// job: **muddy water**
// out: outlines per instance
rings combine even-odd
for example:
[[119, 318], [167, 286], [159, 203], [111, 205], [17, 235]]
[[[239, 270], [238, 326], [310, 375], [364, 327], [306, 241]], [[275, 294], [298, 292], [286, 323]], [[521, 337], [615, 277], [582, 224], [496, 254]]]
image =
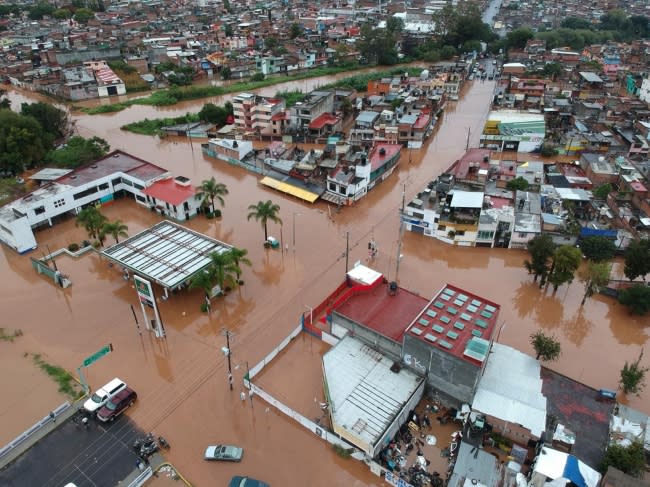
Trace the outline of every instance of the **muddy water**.
[[[502, 250], [454, 248], [416, 234], [404, 234], [398, 276], [398, 211], [404, 195], [407, 201], [464, 152], [469, 132], [469, 146], [476, 146], [495, 84], [474, 82], [465, 89], [459, 101], [449, 103], [432, 140], [420, 151], [404, 151], [398, 172], [355, 206], [337, 213], [325, 203], [305, 204], [258, 185], [256, 176], [220, 162], [204, 158], [198, 144], [172, 138], [162, 140], [121, 132], [120, 125], [147, 117], [170, 116], [200, 109], [204, 101], [189, 102], [172, 108], [133, 107], [117, 114], [94, 116], [76, 115], [76, 126], [82, 135], [99, 135], [115, 146], [198, 182], [213, 175], [230, 189], [221, 220], [194, 219], [188, 226], [247, 250], [253, 266], [244, 268], [245, 285], [214, 303], [211, 315], [200, 313], [201, 294], [194, 290], [159, 302], [168, 337], [164, 343], [152, 339], [141, 317], [136, 325], [129, 306], [137, 304], [133, 286], [96, 254], [77, 259], [62, 257], [56, 263], [75, 283], [67, 290], [58, 289], [32, 270], [27, 256], [19, 256], [4, 248], [0, 252], [0, 306], [5, 324], [19, 323], [30, 352], [47, 353], [52, 361], [74, 371], [83, 358], [110, 342], [116, 350], [86, 370], [93, 387], [118, 374], [138, 390], [139, 403], [129, 414], [144, 428], [164, 435], [173, 444], [168, 457], [196, 486], [225, 481], [232, 475], [244, 473], [263, 478], [273, 484], [296, 485], [295, 478], [308, 479], [310, 485], [376, 485], [381, 483], [360, 465], [340, 459], [328, 447], [256, 398], [253, 409], [241, 403], [237, 391], [227, 391], [223, 328], [233, 331], [232, 358], [238, 375], [246, 363], [255, 364], [297, 324], [298, 314], [318, 304], [344, 278], [346, 241], [349, 236], [349, 265], [367, 258], [366, 242], [373, 236], [379, 245], [379, 254], [372, 266], [406, 287], [428, 297], [449, 281], [502, 304], [500, 341], [531, 353], [528, 336], [540, 327], [562, 339], [563, 355], [551, 367], [596, 387], [615, 388], [618, 372], [624, 361], [634, 359], [648, 339], [647, 324], [608, 299], [596, 296], [581, 310], [582, 287], [578, 281], [556, 293], [539, 291], [523, 268], [524, 252]], [[263, 230], [255, 221], [246, 221], [247, 206], [268, 198], [280, 205], [283, 225], [269, 224], [269, 233], [282, 241], [282, 251], [262, 248]], [[159, 220], [156, 216], [130, 201], [120, 201], [102, 210], [110, 219], [121, 218], [133, 234]], [[235, 442], [247, 448], [242, 465], [214, 465], [201, 461], [204, 445], [215, 442]], [[53, 249], [85, 239], [84, 231], [68, 221], [36, 234], [40, 245], [34, 256], [39, 256], [46, 243]], [[315, 86], [333, 80], [329, 77], [266, 88], [264, 93]], [[33, 412], [15, 408], [10, 412], [19, 424], [32, 424]], [[630, 404], [649, 413], [650, 395], [630, 398]], [[304, 401], [299, 388], [287, 388], [293, 381], [288, 378], [281, 393], [296, 395], [297, 405]], [[14, 106], [29, 95], [10, 93]]]

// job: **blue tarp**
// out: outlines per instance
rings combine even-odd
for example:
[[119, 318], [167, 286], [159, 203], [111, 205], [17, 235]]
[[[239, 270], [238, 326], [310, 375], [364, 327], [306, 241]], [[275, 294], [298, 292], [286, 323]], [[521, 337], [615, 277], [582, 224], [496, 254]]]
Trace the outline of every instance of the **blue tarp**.
[[600, 236], [612, 239], [617, 239], [618, 230], [594, 229], [586, 227], [582, 227], [580, 231], [580, 237], [583, 238], [593, 236]]
[[569, 480], [579, 487], [587, 487], [586, 482], [582, 474], [579, 469], [579, 463], [576, 457], [568, 455], [564, 469], [563, 477]]

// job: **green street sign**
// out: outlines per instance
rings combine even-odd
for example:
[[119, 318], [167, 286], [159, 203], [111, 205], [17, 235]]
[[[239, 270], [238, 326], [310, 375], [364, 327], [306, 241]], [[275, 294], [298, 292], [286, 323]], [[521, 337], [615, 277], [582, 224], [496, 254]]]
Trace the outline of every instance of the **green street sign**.
[[113, 351], [113, 347], [112, 344], [109, 344], [88, 357], [83, 361], [83, 366], [86, 367], [90, 365], [98, 360], [105, 355]]

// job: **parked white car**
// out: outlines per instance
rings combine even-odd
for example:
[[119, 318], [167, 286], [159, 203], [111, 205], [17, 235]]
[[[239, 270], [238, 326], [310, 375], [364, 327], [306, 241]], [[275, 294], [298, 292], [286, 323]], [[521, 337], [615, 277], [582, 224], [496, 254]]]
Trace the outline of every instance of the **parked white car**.
[[126, 388], [126, 383], [119, 378], [115, 378], [96, 391], [84, 404], [84, 409], [90, 413], [94, 413], [102, 407], [114, 396]]

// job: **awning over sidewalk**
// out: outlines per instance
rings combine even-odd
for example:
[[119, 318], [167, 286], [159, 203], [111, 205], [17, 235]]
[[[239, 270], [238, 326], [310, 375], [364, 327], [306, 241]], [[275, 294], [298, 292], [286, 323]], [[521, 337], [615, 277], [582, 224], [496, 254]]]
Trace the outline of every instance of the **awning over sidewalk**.
[[261, 184], [283, 192], [299, 198], [308, 202], [313, 203], [319, 198], [319, 195], [298, 187], [275, 179], [267, 176], [260, 181]]

